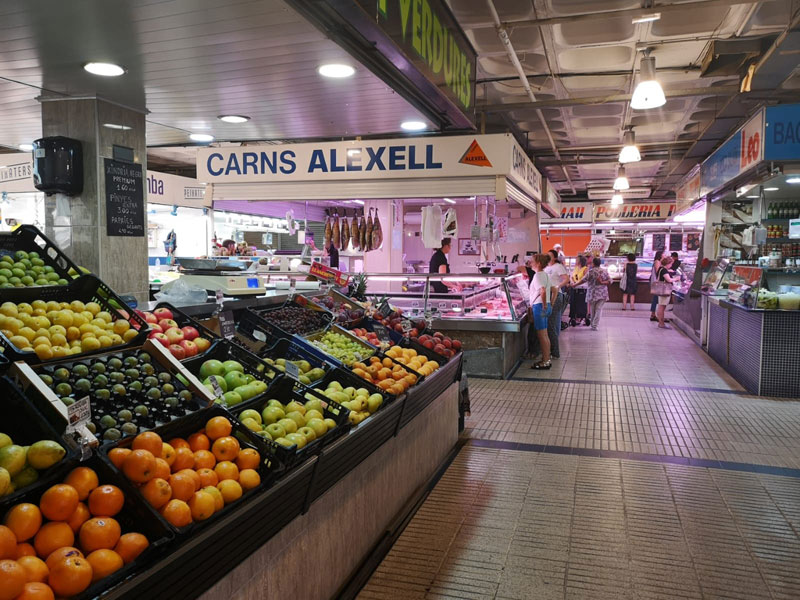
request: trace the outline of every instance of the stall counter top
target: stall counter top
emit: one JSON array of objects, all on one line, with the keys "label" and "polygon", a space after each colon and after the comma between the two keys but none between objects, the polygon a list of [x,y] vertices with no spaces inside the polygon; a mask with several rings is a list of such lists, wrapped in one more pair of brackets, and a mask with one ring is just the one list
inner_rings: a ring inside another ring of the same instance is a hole
[{"label": "stall counter top", "polygon": [[[205,303],[193,305],[181,306],[176,307],[189,316],[197,316],[210,315],[220,310],[239,310],[248,308],[277,305],[281,304],[290,298],[294,294],[281,290],[267,290],[265,295],[239,298],[225,298],[219,309],[216,301],[210,301]],[[161,302],[158,301],[152,301],[139,306],[140,310],[151,311]],[[327,292],[319,291],[304,291],[303,295],[311,297],[325,294]]]}]

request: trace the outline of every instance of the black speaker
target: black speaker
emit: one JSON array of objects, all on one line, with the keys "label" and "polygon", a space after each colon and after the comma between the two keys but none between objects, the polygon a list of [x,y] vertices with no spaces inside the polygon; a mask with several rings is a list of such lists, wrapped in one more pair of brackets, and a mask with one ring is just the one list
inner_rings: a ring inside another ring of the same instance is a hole
[{"label": "black speaker", "polygon": [[80,141],[60,136],[37,139],[33,143],[33,176],[35,188],[48,194],[61,193],[71,196],[80,195],[83,189],[83,174],[82,145]]}]

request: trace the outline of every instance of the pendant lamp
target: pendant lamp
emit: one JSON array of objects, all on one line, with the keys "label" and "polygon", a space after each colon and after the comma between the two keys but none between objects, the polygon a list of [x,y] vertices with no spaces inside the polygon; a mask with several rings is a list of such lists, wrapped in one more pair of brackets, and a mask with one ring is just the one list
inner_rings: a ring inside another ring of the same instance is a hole
[{"label": "pendant lamp", "polygon": [[667,102],[662,88],[656,78],[655,58],[646,54],[641,60],[641,65],[638,85],[635,89],[631,99],[631,108],[637,110],[643,110],[655,108],[662,106]]}]

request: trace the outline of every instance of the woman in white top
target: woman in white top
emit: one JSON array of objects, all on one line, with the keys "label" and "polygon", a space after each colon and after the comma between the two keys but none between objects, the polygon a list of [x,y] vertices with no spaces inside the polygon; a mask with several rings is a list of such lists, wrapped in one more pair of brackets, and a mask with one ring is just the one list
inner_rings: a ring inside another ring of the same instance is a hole
[{"label": "woman in white top", "polygon": [[552,302],[556,294],[556,290],[553,286],[549,276],[545,271],[550,257],[545,254],[537,254],[532,262],[534,273],[530,287],[530,299],[533,317],[532,325],[535,329],[542,353],[541,361],[532,365],[534,369],[551,369],[550,354],[550,341],[548,335],[548,319],[552,310]]},{"label": "woman in white top", "polygon": [[569,275],[567,270],[560,261],[558,252],[555,248],[548,251],[550,258],[550,262],[545,270],[549,277],[552,285],[556,291],[551,313],[548,319],[548,335],[551,346],[551,357],[560,359],[559,338],[561,327],[562,314],[566,306],[566,295],[563,290],[566,288],[569,282]]}]

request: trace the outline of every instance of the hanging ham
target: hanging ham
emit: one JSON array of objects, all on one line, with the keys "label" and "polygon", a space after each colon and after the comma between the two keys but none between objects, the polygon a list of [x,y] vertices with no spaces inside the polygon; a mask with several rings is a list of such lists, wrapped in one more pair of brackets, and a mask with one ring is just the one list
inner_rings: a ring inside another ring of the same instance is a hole
[{"label": "hanging ham", "polygon": [[361,250],[365,253],[368,249],[367,247],[366,236],[366,221],[365,216],[363,210],[359,222],[359,237]]},{"label": "hanging ham", "polygon": [[346,252],[350,239],[350,228],[348,220],[345,211],[345,213],[342,219],[341,228],[341,240],[342,250]]},{"label": "hanging ham", "polygon": [[371,207],[367,218],[366,231],[367,251],[370,251],[374,249],[372,243],[372,235],[374,227],[373,219],[372,214],[373,209]]},{"label": "hanging ham", "polygon": [[324,248],[329,248],[331,243],[332,238],[332,234],[331,219],[330,214],[328,210],[326,210],[326,214],[324,236]]},{"label": "hanging ham", "polygon": [[360,232],[359,225],[359,221],[357,213],[353,217],[351,223],[351,227],[350,236],[351,240],[354,250],[359,250],[361,247]]},{"label": "hanging ham", "polygon": [[341,249],[341,234],[338,215],[338,211],[335,211],[334,214],[332,226],[332,233],[333,245],[337,250]]},{"label": "hanging ham", "polygon": [[371,247],[376,250],[379,249],[382,243],[382,230],[380,222],[378,216],[378,211],[376,208],[375,215],[373,222],[372,242]]}]

